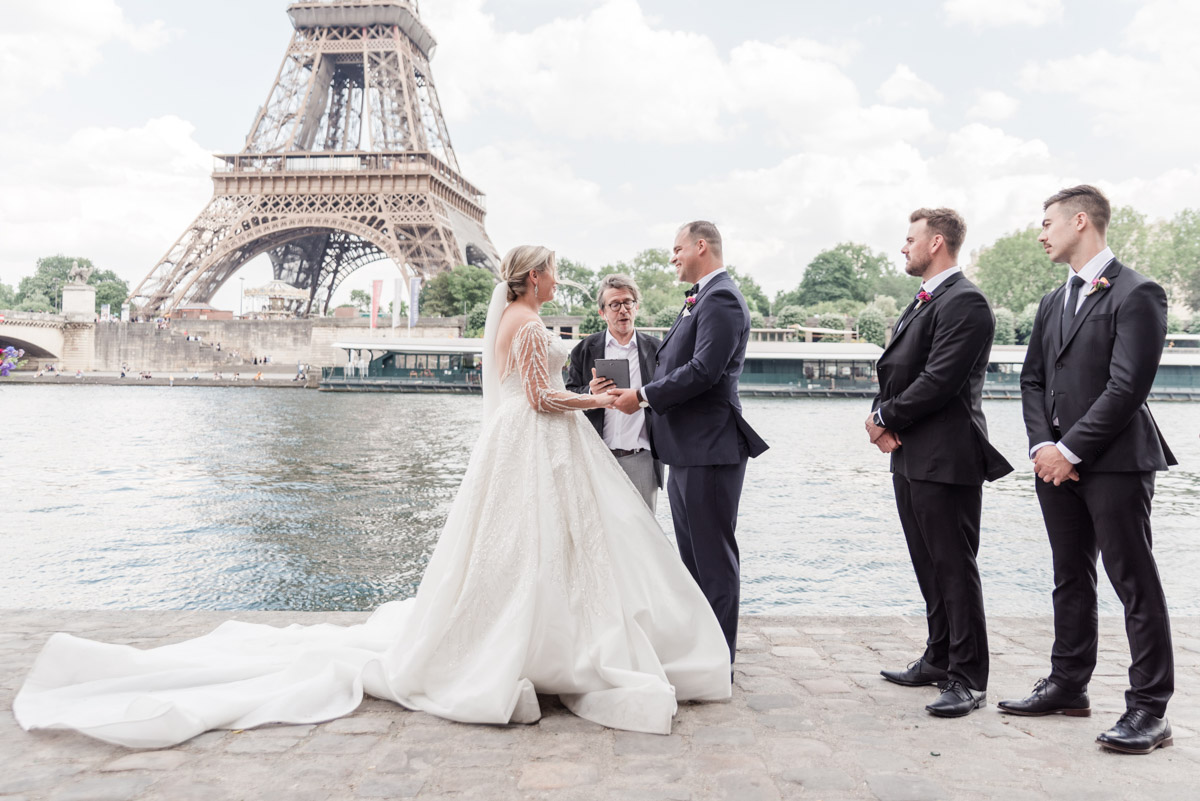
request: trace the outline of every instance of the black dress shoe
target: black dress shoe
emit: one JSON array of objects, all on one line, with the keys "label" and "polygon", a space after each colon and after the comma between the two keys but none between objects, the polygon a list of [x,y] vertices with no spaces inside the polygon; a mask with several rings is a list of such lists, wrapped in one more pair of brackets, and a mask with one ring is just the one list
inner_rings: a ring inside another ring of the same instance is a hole
[{"label": "black dress shoe", "polygon": [[923,658],[920,658],[909,665],[907,669],[900,671],[883,670],[879,672],[888,681],[905,686],[915,686],[936,685],[941,686],[948,678],[946,670],[934,667],[925,662]]},{"label": "black dress shoe", "polygon": [[1068,716],[1087,717],[1091,714],[1089,698],[1086,691],[1078,693],[1068,692],[1049,679],[1044,678],[1037,682],[1031,695],[1021,700],[1003,700],[998,703],[999,711],[1010,714],[1025,716],[1041,716],[1053,714],[1062,714]]},{"label": "black dress shoe", "polygon": [[966,687],[960,680],[949,680],[940,696],[933,702],[926,706],[926,710],[935,716],[944,717],[962,717],[986,704],[986,692],[974,690]]},{"label": "black dress shoe", "polygon": [[1148,754],[1160,747],[1168,747],[1173,745],[1172,731],[1169,723],[1165,717],[1159,718],[1142,709],[1126,711],[1112,728],[1097,737],[1097,742],[1106,749],[1131,754]]}]

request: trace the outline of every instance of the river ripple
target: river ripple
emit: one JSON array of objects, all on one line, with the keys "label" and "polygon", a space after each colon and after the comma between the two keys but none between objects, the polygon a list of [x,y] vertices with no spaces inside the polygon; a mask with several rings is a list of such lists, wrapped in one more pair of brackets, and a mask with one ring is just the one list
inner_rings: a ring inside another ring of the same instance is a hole
[{"label": "river ripple", "polygon": [[[103,608],[360,610],[413,594],[463,472],[478,430],[479,397],[381,394],[354,395],[266,389],[8,385],[0,388],[0,411],[5,423],[0,477],[8,502],[0,514],[0,538],[6,557],[0,572],[0,608]],[[738,533],[743,557],[743,612],[786,614],[905,614],[923,611],[893,504],[885,457],[866,444],[861,425],[869,404],[862,400],[746,399],[746,417],[773,447],[748,468]],[[980,562],[988,611],[996,615],[1050,614],[1050,553],[1033,490],[1017,401],[985,403],[993,440],[1018,471],[985,488]],[[1200,450],[1198,405],[1160,403],[1154,413],[1183,466],[1159,476],[1154,515],[1155,545],[1169,603],[1176,614],[1200,615],[1200,538]],[[1102,612],[1119,613],[1120,605],[1102,577]],[[671,530],[665,492],[657,514],[663,526]]]}]

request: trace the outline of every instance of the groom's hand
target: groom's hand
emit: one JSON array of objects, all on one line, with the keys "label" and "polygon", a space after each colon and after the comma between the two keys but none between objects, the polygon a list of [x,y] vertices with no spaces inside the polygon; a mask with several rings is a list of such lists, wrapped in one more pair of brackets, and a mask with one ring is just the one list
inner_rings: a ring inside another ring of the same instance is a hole
[{"label": "groom's hand", "polygon": [[633,389],[610,389],[608,393],[617,397],[612,407],[613,408],[626,414],[634,414],[640,407],[637,395],[637,390]]},{"label": "groom's hand", "polygon": [[901,447],[901,441],[898,435],[894,432],[884,429],[884,433],[879,436],[874,443],[882,453],[889,454]]}]

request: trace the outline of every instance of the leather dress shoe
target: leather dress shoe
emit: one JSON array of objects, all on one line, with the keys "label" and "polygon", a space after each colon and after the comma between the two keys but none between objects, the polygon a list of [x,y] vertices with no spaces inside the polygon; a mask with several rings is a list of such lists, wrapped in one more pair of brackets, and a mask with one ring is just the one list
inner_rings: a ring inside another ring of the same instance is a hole
[{"label": "leather dress shoe", "polygon": [[1168,747],[1173,745],[1172,731],[1169,723],[1165,717],[1159,718],[1142,709],[1126,711],[1112,728],[1097,737],[1097,742],[1106,749],[1131,754],[1148,754],[1160,747]]},{"label": "leather dress shoe", "polygon": [[1037,682],[1030,696],[1020,700],[1002,700],[997,704],[1001,712],[1023,716],[1041,716],[1055,714],[1077,717],[1087,717],[1091,715],[1090,701],[1086,691],[1077,693],[1067,691],[1048,678],[1043,678]]},{"label": "leather dress shoe", "polygon": [[949,680],[940,696],[933,702],[926,706],[926,710],[935,716],[944,717],[962,717],[986,704],[986,692],[973,690],[965,686],[960,680]]},{"label": "leather dress shoe", "polygon": [[915,686],[936,685],[941,686],[948,678],[946,670],[934,667],[925,662],[924,658],[919,658],[902,671],[880,670],[881,675],[888,681],[905,686]]}]

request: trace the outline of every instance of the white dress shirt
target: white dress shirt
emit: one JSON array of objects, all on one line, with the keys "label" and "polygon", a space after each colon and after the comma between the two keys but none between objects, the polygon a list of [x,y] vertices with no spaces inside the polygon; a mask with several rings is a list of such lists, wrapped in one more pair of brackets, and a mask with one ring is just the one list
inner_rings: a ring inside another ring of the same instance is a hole
[{"label": "white dress shirt", "polygon": [[[650,445],[645,420],[645,409],[639,409],[631,415],[612,409],[604,409],[603,441],[609,449],[634,450],[640,448],[649,449]],[[604,359],[625,359],[629,360],[630,388],[637,390],[643,386],[641,373],[636,331],[627,345],[621,345],[610,332],[606,331]]]},{"label": "white dress shirt", "polygon": [[[1068,290],[1070,279],[1077,274],[1085,283],[1080,287],[1075,310],[1075,314],[1079,311],[1090,289],[1092,282],[1099,278],[1104,270],[1115,257],[1110,248],[1106,247],[1091,259],[1076,273],[1072,268],[1068,267]],[[1055,445],[1065,458],[1073,464],[1079,464],[1082,460],[1061,442],[1055,442],[1046,441],[1037,444],[1031,448],[1029,454],[1032,460],[1039,449],[1048,445]],[[1064,293],[1064,314],[1070,297],[1070,291]],[[1057,417],[1053,422],[1057,427],[1058,423]]]}]

